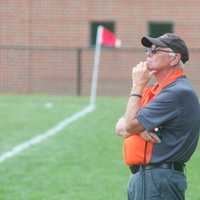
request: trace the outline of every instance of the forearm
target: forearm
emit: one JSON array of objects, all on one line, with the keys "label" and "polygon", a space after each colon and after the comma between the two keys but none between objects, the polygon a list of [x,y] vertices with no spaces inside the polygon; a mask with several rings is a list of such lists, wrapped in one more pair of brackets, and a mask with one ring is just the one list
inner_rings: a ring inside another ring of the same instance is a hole
[{"label": "forearm", "polygon": [[[140,100],[141,98],[137,96],[130,96],[130,98],[129,98],[125,114],[125,118],[126,126],[125,128],[128,133],[139,132],[144,130],[144,128],[139,124],[137,119],[136,118],[137,113],[140,108]],[[143,90],[143,88],[135,85],[133,85],[131,92],[131,94],[137,94],[141,95]]]},{"label": "forearm", "polygon": [[[140,124],[136,117],[139,109],[140,109],[140,96],[130,96],[125,113],[124,118],[123,126],[121,126],[120,129],[116,127],[116,131],[120,136],[127,137],[133,134],[144,131],[144,128],[142,124]],[[147,63],[145,62],[141,62],[135,67],[133,67],[132,72],[132,85],[131,94],[134,93],[139,95],[143,95],[142,94],[144,88],[147,84],[154,72],[149,72],[147,67]],[[120,123],[118,124],[117,122],[117,127]],[[121,128],[124,126],[126,128]]]}]

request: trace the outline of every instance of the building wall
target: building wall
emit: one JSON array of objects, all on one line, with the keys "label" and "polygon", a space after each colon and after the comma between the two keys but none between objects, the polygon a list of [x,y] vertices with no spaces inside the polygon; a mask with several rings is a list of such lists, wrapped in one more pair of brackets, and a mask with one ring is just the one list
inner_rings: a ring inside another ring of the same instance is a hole
[{"label": "building wall", "polygon": [[195,0],[186,1],[162,0],[159,1],[155,0],[116,0],[75,0],[4,0],[0,0],[0,40],[1,44],[12,45],[22,45],[49,46],[72,47],[88,47],[90,39],[90,21],[116,21],[116,34],[122,39],[124,46],[131,47],[140,47],[139,40],[143,34],[148,34],[148,21],[169,21],[174,22],[175,32],[181,35],[186,41],[191,48],[198,48],[200,45],[200,37],[199,33],[200,29],[200,19],[199,10],[200,2]]},{"label": "building wall", "polygon": [[[148,34],[148,22],[153,21],[169,21],[174,23],[174,31],[182,36],[191,50],[191,59],[186,68],[189,77],[197,90],[200,91],[200,80],[198,76],[200,71],[199,64],[199,56],[200,36],[199,32],[200,26],[200,19],[199,10],[200,2],[195,0],[172,1],[174,0],[163,1],[151,0],[147,1],[143,0],[71,0],[0,0],[0,7],[0,91],[8,93],[16,92],[21,93],[46,92],[72,95],[76,93],[77,66],[78,62],[77,57],[77,48],[86,48],[90,46],[90,23],[93,21],[114,21],[116,24],[116,33],[123,43],[123,47],[128,48],[121,50],[108,50],[104,49],[101,61],[100,79],[99,86],[99,94],[104,95],[126,95],[129,89],[131,67],[139,61],[144,59],[144,55],[141,49],[140,38],[144,35]],[[82,72],[82,93],[88,96],[91,77],[91,72],[93,61],[93,49],[84,49],[81,54]],[[137,51],[130,49],[138,47]]]}]

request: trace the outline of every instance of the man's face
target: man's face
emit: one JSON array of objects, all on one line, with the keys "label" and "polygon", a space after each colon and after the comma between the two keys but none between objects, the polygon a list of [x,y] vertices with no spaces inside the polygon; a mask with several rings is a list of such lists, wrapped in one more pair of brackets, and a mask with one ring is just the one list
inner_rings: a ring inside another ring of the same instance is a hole
[{"label": "man's face", "polygon": [[169,48],[156,47],[155,45],[152,45],[152,47],[148,49],[147,50],[147,57],[146,62],[147,60],[147,66],[150,71],[154,70],[158,72],[163,70],[164,69],[171,67],[171,65],[170,64],[173,58],[174,55],[175,57],[175,53]]}]

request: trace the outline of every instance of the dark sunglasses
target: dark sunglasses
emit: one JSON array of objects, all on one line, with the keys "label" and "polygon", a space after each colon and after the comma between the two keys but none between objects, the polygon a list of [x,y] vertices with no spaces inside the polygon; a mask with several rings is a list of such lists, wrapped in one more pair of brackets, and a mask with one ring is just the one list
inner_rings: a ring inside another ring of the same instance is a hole
[{"label": "dark sunglasses", "polygon": [[158,52],[162,52],[171,53],[175,53],[172,51],[167,50],[159,49],[154,48],[156,49],[149,48],[145,48],[145,52],[151,55],[153,55],[157,53]]}]

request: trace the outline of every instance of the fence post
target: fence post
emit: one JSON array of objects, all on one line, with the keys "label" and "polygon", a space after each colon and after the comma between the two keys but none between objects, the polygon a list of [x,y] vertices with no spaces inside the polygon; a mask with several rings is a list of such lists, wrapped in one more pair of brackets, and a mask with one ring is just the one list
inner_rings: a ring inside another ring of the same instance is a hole
[{"label": "fence post", "polygon": [[81,58],[82,50],[83,49],[79,48],[77,50],[77,74],[76,78],[77,76],[77,80],[76,82],[77,88],[76,90],[77,96],[81,96],[82,82],[82,68],[81,63],[82,65],[81,60]]}]

